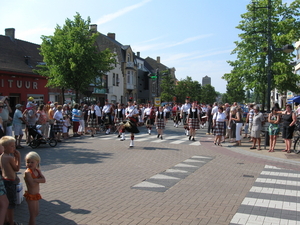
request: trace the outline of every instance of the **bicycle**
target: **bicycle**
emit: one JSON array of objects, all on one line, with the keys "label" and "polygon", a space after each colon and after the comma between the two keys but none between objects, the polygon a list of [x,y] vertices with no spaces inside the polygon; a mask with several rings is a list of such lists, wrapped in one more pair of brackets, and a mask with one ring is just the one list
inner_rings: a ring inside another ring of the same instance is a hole
[{"label": "bicycle", "polygon": [[294,153],[299,154],[300,152],[300,118],[297,118],[297,123],[296,121],[295,127],[296,135],[294,137],[294,147],[293,149]]}]

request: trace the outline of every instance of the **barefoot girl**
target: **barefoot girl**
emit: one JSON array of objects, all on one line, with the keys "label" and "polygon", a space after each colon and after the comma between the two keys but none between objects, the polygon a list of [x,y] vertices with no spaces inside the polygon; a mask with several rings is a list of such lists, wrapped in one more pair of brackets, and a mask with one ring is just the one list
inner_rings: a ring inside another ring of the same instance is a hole
[{"label": "barefoot girl", "polygon": [[25,197],[27,202],[30,215],[29,224],[30,225],[35,225],[35,219],[38,215],[39,211],[39,200],[41,199],[41,195],[39,193],[40,189],[39,187],[39,183],[45,183],[46,181],[45,177],[42,174],[39,168],[40,161],[40,157],[37,153],[32,151],[27,154],[25,158],[26,164],[27,170],[26,168],[24,179],[26,183],[27,188],[27,192],[26,190],[24,196]]}]

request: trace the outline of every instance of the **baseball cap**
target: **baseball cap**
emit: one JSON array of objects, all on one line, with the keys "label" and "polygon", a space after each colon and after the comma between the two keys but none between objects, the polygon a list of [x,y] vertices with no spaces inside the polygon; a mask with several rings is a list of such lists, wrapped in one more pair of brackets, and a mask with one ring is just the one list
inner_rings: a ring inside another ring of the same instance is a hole
[{"label": "baseball cap", "polygon": [[29,101],[33,101],[35,99],[33,97],[29,97],[28,99]]},{"label": "baseball cap", "polygon": [[24,105],[18,104],[14,107],[17,108],[19,108],[23,106]]}]

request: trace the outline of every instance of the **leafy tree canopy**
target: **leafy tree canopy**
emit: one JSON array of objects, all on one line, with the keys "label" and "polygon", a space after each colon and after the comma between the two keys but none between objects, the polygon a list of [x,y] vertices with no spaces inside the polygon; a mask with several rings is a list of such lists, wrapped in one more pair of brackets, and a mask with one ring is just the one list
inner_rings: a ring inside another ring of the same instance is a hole
[{"label": "leafy tree canopy", "polygon": [[105,73],[113,68],[112,65],[115,63],[114,54],[107,50],[99,52],[95,41],[99,33],[93,32],[89,29],[90,25],[90,18],[88,17],[87,21],[82,19],[79,13],[74,16],[74,20],[66,19],[65,23],[62,27],[58,25],[56,26],[54,34],[50,36],[42,36],[42,42],[40,52],[46,65],[42,69],[37,71],[42,75],[48,77],[48,86],[67,88],[74,89],[76,92],[76,100],[78,100],[78,92],[84,92],[92,84],[97,87],[101,87],[102,77]]},{"label": "leafy tree canopy", "polygon": [[[256,0],[255,3],[247,5],[248,12],[241,15],[242,19],[237,27],[242,31],[239,36],[240,40],[235,42],[236,47],[231,53],[237,55],[237,59],[233,61],[228,61],[229,65],[232,66],[232,71],[222,77],[229,83],[227,90],[232,91],[233,87],[241,87],[246,90],[252,90],[256,93],[260,93],[262,102],[265,99],[267,87],[267,76],[268,72],[267,68],[268,60],[268,56],[272,56],[271,67],[272,75],[271,89],[277,88],[280,92],[284,92],[288,90],[299,92],[299,88],[296,84],[300,77],[293,73],[293,67],[289,64],[294,58],[294,54],[288,54],[278,51],[282,46],[293,43],[299,39],[300,35],[300,22],[299,18],[300,0],[295,0],[289,5],[283,4],[281,0],[271,0],[271,8],[267,8],[269,0]],[[270,37],[271,43],[268,43],[268,34]],[[228,97],[232,94],[228,93]]]}]

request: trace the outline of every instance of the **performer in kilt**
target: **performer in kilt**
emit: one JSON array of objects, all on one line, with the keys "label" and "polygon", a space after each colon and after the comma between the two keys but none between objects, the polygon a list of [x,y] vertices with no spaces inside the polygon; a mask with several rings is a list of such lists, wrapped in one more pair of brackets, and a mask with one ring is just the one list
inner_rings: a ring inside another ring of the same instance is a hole
[{"label": "performer in kilt", "polygon": [[112,110],[112,106],[109,104],[107,98],[105,101],[105,105],[103,106],[102,113],[102,121],[103,119],[105,126],[106,124],[106,135],[110,133],[112,122],[112,114],[111,116]]},{"label": "performer in kilt", "polygon": [[118,138],[122,137],[121,138],[120,140],[123,141],[125,140],[125,133],[121,131],[123,130],[120,128],[122,128],[121,124],[125,119],[125,111],[122,104],[119,103],[117,107],[117,109],[115,109],[115,112],[114,123],[118,131]]},{"label": "performer in kilt", "polygon": [[148,134],[151,135],[152,126],[154,125],[155,117],[155,112],[156,110],[154,106],[153,108],[149,101],[146,109],[144,111],[144,120],[146,124],[146,126],[148,129]]},{"label": "performer in kilt", "polygon": [[57,108],[56,112],[55,112],[53,117],[54,119],[54,124],[53,131],[55,134],[55,139],[59,142],[61,142],[61,137],[63,130],[63,120],[62,107],[60,104]]},{"label": "performer in kilt", "polygon": [[189,139],[190,141],[192,137],[192,141],[195,141],[196,129],[200,129],[200,111],[197,107],[197,105],[195,101],[194,103],[193,101],[192,106],[188,111],[188,125],[190,132]]},{"label": "performer in kilt", "polygon": [[223,111],[223,107],[219,106],[221,107],[218,107],[218,112],[214,114],[213,119],[213,123],[215,139],[214,143],[215,145],[217,144],[221,146],[222,136],[226,135],[225,134],[225,125],[226,115]]},{"label": "performer in kilt", "polygon": [[174,104],[176,105],[172,108],[173,119],[174,123],[174,127],[175,127],[177,128],[179,124],[180,118],[180,106],[178,104]]},{"label": "performer in kilt", "polygon": [[189,132],[188,123],[187,119],[188,111],[191,107],[190,102],[188,101],[190,101],[189,97],[186,97],[185,103],[181,108],[181,115],[182,121],[184,125],[185,133],[188,137],[189,136]]},{"label": "performer in kilt", "polygon": [[91,131],[91,135],[93,138],[95,133],[96,135],[96,129],[98,126],[98,117],[96,113],[95,106],[93,105],[91,105],[91,109],[89,110],[88,111],[88,115],[87,119],[88,123],[88,127]]},{"label": "performer in kilt", "polygon": [[160,105],[158,113],[157,111],[156,113],[155,120],[156,128],[158,133],[157,138],[161,137],[161,141],[163,138],[163,129],[165,129],[165,125],[167,121],[166,114],[163,110],[163,107],[161,106]]},{"label": "performer in kilt", "polygon": [[[122,127],[122,137],[125,130],[126,130],[131,133],[131,138],[130,147],[133,147],[134,145],[134,133],[139,133],[139,131],[137,127],[138,117],[139,112],[138,112],[137,108],[133,105],[132,99],[131,97],[128,101],[128,106],[125,110],[125,117],[127,120]],[[125,138],[125,133],[124,135],[124,140]]]}]

